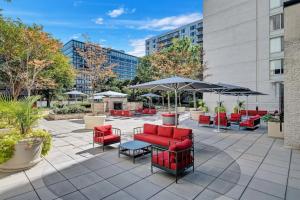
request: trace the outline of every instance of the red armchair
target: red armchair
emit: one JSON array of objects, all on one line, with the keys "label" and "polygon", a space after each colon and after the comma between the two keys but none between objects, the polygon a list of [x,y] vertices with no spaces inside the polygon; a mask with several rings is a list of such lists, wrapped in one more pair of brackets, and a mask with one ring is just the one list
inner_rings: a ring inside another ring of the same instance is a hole
[{"label": "red armchair", "polygon": [[156,146],[152,146],[151,149],[151,171],[153,174],[153,167],[156,167],[163,170],[168,172],[176,176],[176,184],[178,179],[178,175],[183,173],[188,169],[192,167],[194,172],[194,149],[192,140],[188,139],[185,139],[184,141],[172,144],[167,150]]},{"label": "red armchair", "polygon": [[[220,114],[220,126],[225,127],[226,127],[226,128],[230,126],[230,124],[227,117],[226,113],[218,113]],[[218,114],[217,114],[214,119],[214,125],[217,126],[219,125],[219,123]]]},{"label": "red armchair", "polygon": [[247,120],[240,123],[240,127],[243,127],[247,129],[253,129],[257,128],[260,124],[260,117],[261,116],[257,115],[253,117],[251,117]]},{"label": "red armchair", "polygon": [[241,114],[237,113],[231,113],[230,118],[230,122],[232,123],[233,122],[234,123],[238,123],[239,124],[241,120]]},{"label": "red armchair", "polygon": [[202,125],[209,126],[213,124],[213,122],[211,120],[210,116],[201,115],[199,116],[198,125]]},{"label": "red armchair", "polygon": [[122,116],[129,117],[133,116],[133,114],[131,113],[132,112],[128,110],[124,110],[122,114]]},{"label": "red armchair", "polygon": [[105,125],[101,126],[98,126],[94,127],[93,136],[93,149],[95,143],[103,145],[102,146],[104,152],[104,146],[110,145],[116,143],[121,143],[121,130],[116,128],[112,128],[112,126],[110,125]]}]

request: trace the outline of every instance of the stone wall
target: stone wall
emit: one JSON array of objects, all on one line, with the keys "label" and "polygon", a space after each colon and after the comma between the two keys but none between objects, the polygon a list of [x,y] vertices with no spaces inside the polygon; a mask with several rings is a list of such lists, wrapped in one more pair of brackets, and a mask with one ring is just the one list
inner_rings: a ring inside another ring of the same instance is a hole
[{"label": "stone wall", "polygon": [[299,92],[300,86],[300,29],[300,3],[285,7],[284,11],[285,37],[285,61],[284,94],[284,102],[285,120],[284,129],[285,131],[284,142],[286,146],[294,148],[300,148],[300,90]]}]

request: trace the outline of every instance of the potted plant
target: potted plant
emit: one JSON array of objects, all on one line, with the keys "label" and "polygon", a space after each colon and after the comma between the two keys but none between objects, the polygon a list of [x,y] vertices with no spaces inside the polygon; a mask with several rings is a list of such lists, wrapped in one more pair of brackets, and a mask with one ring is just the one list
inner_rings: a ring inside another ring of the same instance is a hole
[{"label": "potted plant", "polygon": [[284,138],[284,134],[283,129],[284,125],[283,120],[282,118],[283,114],[281,115],[277,118],[269,114],[268,114],[262,117],[263,122],[264,120],[267,124],[268,130],[268,136],[271,137],[280,138]]},{"label": "potted plant", "polygon": [[0,98],[0,113],[1,121],[5,121],[11,128],[3,132],[0,136],[0,171],[10,172],[13,171],[18,171],[30,168],[42,160],[42,155],[46,155],[49,151],[51,147],[51,143],[52,139],[50,134],[46,131],[41,129],[34,128],[38,121],[42,116],[39,109],[34,106],[35,102],[40,98],[37,96],[29,97],[19,100],[14,100],[8,97],[2,96]]},{"label": "potted plant", "polygon": [[226,109],[225,106],[224,106],[222,101],[221,101],[219,102],[218,103],[218,104],[215,108],[214,110],[217,115],[218,111],[220,113],[226,113]]},{"label": "potted plant", "polygon": [[245,101],[239,101],[239,99],[233,109],[233,113],[239,113],[240,111],[245,109]]},{"label": "potted plant", "polygon": [[201,99],[197,101],[197,104],[198,110],[195,111],[191,111],[191,119],[196,120],[194,121],[198,121],[199,120],[199,116],[201,115],[205,115],[205,112],[206,114],[209,110],[208,107],[205,102]]}]

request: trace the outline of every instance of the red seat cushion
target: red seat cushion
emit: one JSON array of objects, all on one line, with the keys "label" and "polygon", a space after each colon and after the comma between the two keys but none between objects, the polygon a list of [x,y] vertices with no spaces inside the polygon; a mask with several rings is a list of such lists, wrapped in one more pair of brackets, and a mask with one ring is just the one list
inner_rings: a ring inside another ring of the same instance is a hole
[{"label": "red seat cushion", "polygon": [[105,137],[107,135],[111,135],[112,133],[112,125],[101,125],[103,126],[98,126],[94,127],[94,129],[96,136],[102,136],[102,133]]},{"label": "red seat cushion", "polygon": [[231,113],[230,120],[230,121],[235,122],[236,122],[240,121],[241,117],[241,115],[237,113]]},{"label": "red seat cushion", "polygon": [[108,136],[100,137],[94,137],[94,141],[97,143],[107,144],[111,143],[115,143],[120,142],[120,136],[116,135],[106,135]]},{"label": "red seat cushion", "polygon": [[251,127],[252,125],[250,120],[247,120],[242,122],[241,121],[240,126],[245,127]]},{"label": "red seat cushion", "polygon": [[174,128],[173,135],[173,139],[183,140],[190,137],[192,134],[192,129],[176,128]]},{"label": "red seat cushion", "polygon": [[176,165],[175,159],[173,159],[170,157],[170,153],[168,151],[164,151],[157,154],[154,154],[152,157],[152,162],[159,165],[173,170],[180,169],[181,169],[187,166],[188,165],[193,163],[193,159],[192,155],[188,154],[185,158],[178,161]]},{"label": "red seat cushion", "polygon": [[201,124],[205,124],[210,125],[210,116],[200,115],[199,118],[199,123]]},{"label": "red seat cushion", "polygon": [[170,145],[168,144],[173,144],[181,141],[171,138],[169,138],[155,135],[147,134],[135,134],[134,137],[135,140],[138,140],[150,143],[156,145],[160,146],[167,147]]},{"label": "red seat cushion", "polygon": [[173,127],[165,126],[158,126],[158,136],[169,137],[167,138],[172,138],[173,134]]},{"label": "red seat cushion", "polygon": [[179,151],[187,149],[192,147],[193,143],[192,140],[188,139],[185,139],[184,141],[173,144],[170,147],[169,145],[169,150],[172,151]]},{"label": "red seat cushion", "polygon": [[158,126],[157,125],[149,124],[144,124],[144,133],[147,134],[157,135]]}]

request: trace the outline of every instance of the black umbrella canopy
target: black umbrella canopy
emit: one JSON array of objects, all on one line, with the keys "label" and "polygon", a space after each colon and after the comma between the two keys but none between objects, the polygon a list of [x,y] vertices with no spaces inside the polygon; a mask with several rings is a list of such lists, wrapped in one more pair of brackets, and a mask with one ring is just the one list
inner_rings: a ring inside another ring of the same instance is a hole
[{"label": "black umbrella canopy", "polygon": [[149,89],[153,90],[172,91],[176,90],[178,91],[203,89],[207,89],[220,88],[221,86],[202,81],[186,78],[175,76],[168,78],[149,82],[129,87],[132,89]]},{"label": "black umbrella canopy", "polygon": [[161,96],[156,94],[150,93],[145,94],[141,95],[141,97],[150,97],[153,98],[151,97],[155,98],[159,98],[163,96]]},{"label": "black umbrella canopy", "polygon": [[267,94],[256,91],[251,90],[249,91],[244,91],[246,92],[240,91],[242,92],[223,92],[222,94],[226,95],[237,96],[260,96],[267,95]]}]

